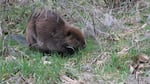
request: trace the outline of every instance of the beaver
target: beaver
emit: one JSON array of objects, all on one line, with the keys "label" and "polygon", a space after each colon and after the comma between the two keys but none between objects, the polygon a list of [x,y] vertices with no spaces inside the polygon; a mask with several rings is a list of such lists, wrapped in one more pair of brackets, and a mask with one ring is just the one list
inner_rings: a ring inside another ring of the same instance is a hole
[{"label": "beaver", "polygon": [[72,26],[63,20],[56,12],[52,11],[49,9],[44,8],[40,8],[40,9],[33,13],[29,20],[26,30],[26,39],[30,48],[38,49],[44,53],[51,53],[53,51],[63,54],[65,53],[70,54],[72,54],[79,50],[84,48],[86,46],[86,42],[83,33],[79,30],[80,29],[73,26]]}]

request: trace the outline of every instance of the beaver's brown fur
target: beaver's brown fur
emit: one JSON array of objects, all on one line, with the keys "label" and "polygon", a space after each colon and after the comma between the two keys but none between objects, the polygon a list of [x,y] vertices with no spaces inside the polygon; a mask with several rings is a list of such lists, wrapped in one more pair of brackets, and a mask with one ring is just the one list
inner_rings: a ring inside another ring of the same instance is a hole
[{"label": "beaver's brown fur", "polygon": [[59,53],[68,53],[73,54],[76,50],[83,49],[85,46],[85,39],[81,31],[78,29],[72,26],[67,23],[57,14],[48,9],[42,8],[40,8],[37,12],[33,14],[29,21],[28,25],[26,29],[26,39],[28,43],[31,48],[39,49],[40,51],[48,53],[52,51],[55,51]]}]

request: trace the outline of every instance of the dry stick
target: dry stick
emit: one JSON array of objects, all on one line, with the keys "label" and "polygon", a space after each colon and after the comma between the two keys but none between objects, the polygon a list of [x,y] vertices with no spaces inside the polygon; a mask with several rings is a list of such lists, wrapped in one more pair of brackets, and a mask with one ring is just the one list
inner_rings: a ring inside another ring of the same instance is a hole
[{"label": "dry stick", "polygon": [[[94,31],[95,36],[98,36],[96,35],[95,22],[95,12],[93,12],[91,17],[92,19]],[[93,6],[94,4],[94,0],[93,1]]]},{"label": "dry stick", "polygon": [[[2,25],[1,27],[2,22],[0,22],[0,40],[3,41],[3,37],[2,30]],[[2,46],[0,48],[0,56],[1,56],[3,51],[1,50]]]},{"label": "dry stick", "polygon": [[138,31],[139,31],[145,28],[148,24],[146,23],[144,24],[140,27],[136,29],[132,29],[132,31],[128,33],[127,32],[124,36],[123,34],[124,38],[127,34],[130,35],[135,32]]},{"label": "dry stick", "polygon": [[98,58],[100,58],[103,54],[102,53],[98,55],[91,63],[91,64],[95,64],[98,60]]},{"label": "dry stick", "polygon": [[3,43],[2,44],[3,48],[2,49],[2,55],[5,55],[3,54],[8,55],[9,55],[8,40],[7,36],[6,36],[2,38]]},{"label": "dry stick", "polygon": [[0,20],[0,35],[2,38],[3,33],[2,35],[2,22]]}]

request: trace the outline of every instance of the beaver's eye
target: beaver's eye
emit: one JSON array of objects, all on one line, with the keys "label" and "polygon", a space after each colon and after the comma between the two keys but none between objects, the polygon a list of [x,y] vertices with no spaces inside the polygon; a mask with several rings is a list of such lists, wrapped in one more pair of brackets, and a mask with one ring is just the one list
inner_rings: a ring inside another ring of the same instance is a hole
[{"label": "beaver's eye", "polygon": [[69,32],[68,31],[67,36],[70,36],[71,34],[71,32]]}]

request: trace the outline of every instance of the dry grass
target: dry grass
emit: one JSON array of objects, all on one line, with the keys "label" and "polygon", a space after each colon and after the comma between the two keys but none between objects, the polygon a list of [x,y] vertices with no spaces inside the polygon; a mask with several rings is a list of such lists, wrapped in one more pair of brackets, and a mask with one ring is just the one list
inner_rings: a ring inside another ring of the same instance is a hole
[{"label": "dry grass", "polygon": [[[26,82],[29,81],[36,80],[36,82],[43,82],[40,77],[43,77],[44,83],[50,83],[50,80],[53,80],[53,83],[57,81],[61,79],[61,82],[71,84],[69,83],[79,84],[86,83],[90,84],[95,83],[93,84],[105,83],[109,84],[115,83],[113,84],[121,83],[129,74],[129,63],[139,54],[144,53],[150,55],[149,49],[150,41],[150,37],[149,39],[150,34],[149,21],[148,17],[150,17],[150,10],[149,12],[150,6],[149,1],[143,0],[138,1],[132,5],[132,3],[125,2],[121,5],[112,7],[116,3],[112,3],[111,8],[105,5],[111,4],[111,2],[106,2],[98,0],[94,1],[95,0],[82,0],[78,1],[72,0],[58,0],[54,1],[46,0],[45,2],[41,2],[37,1],[33,2],[29,0],[24,0],[20,2],[16,2],[17,0],[0,5],[6,10],[2,10],[0,33],[1,40],[0,47],[1,49],[0,54],[4,57],[1,57],[2,63],[5,63],[3,59],[7,56],[7,60],[17,60],[17,67],[23,71],[18,72],[21,76],[13,73],[14,76],[10,76],[11,68],[8,69],[8,72],[5,72],[2,76],[6,82],[12,79],[22,81],[22,80]],[[96,45],[93,42],[88,44],[86,49],[75,55],[77,57],[69,58],[64,58],[64,59],[57,57],[57,55],[48,58],[50,62],[46,60],[46,63],[51,63],[56,65],[52,66],[54,69],[48,68],[50,67],[46,65],[40,66],[42,58],[39,53],[33,53],[27,49],[19,45],[19,47],[16,42],[8,41],[6,40],[7,34],[24,34],[24,30],[29,17],[31,16],[33,6],[37,7],[44,6],[49,8],[57,12],[68,22],[80,28],[84,33],[88,40],[94,40],[98,49],[94,47]],[[33,75],[33,69],[38,69],[42,72],[40,75],[40,71],[36,71]],[[27,65],[31,63],[35,63],[35,67]],[[22,69],[22,66],[26,66],[25,70]],[[25,63],[22,63],[22,61],[19,61],[20,59],[24,61],[25,59]],[[53,71],[49,71],[45,70],[45,68],[51,70]],[[34,61],[41,61],[39,63]],[[53,75],[46,75],[50,73]],[[12,57],[10,57],[10,51]],[[42,75],[44,72],[44,78]],[[118,1],[120,0],[113,0]]]}]

